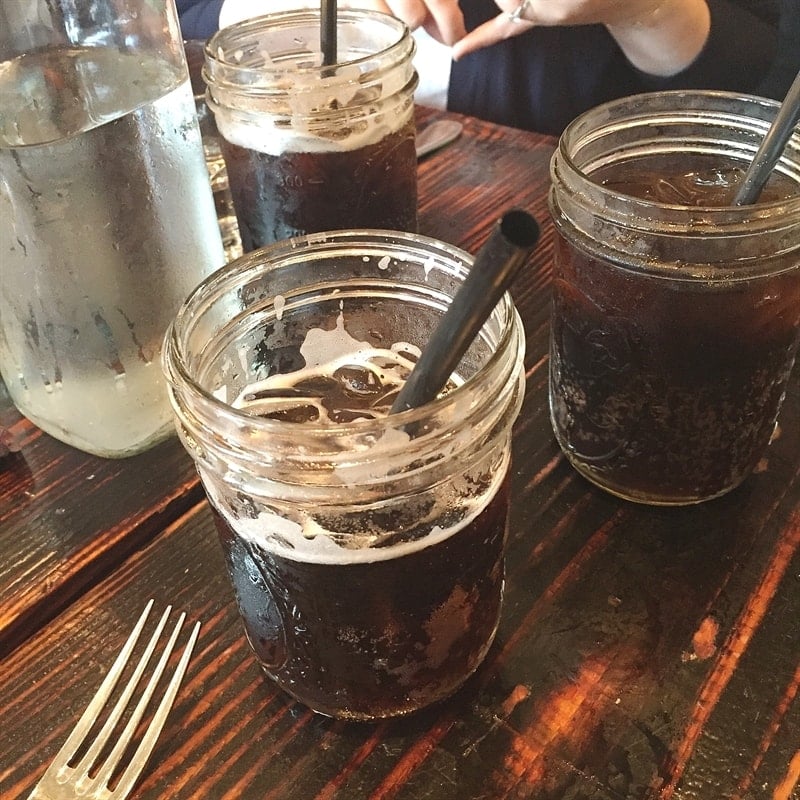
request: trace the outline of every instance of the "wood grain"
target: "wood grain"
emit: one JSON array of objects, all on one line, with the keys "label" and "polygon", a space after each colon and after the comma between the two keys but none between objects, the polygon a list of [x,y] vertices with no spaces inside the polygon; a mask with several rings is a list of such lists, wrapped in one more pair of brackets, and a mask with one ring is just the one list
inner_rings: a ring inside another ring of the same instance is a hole
[{"label": "wood grain", "polygon": [[[776,437],[758,471],[733,493],[690,509],[647,508],[618,500],[591,486],[570,468],[553,440],[547,409],[548,285],[553,232],[545,207],[552,139],[467,119],[461,140],[420,164],[421,231],[475,251],[499,216],[511,204],[528,208],[543,224],[543,243],[513,292],[527,332],[526,401],[514,432],[511,523],[504,608],[499,635],[483,666],[454,698],[409,718],[372,724],[342,723],[315,715],[283,694],[259,671],[244,637],[208,507],[196,492],[194,477],[173,442],[136,460],[104,464],[44,440],[5,406],[1,412],[24,442],[19,460],[0,476],[0,548],[27,565],[17,571],[6,562],[0,575],[0,598],[17,606],[12,618],[25,620],[17,647],[4,656],[0,677],[0,797],[17,798],[29,791],[82,711],[147,599],[173,603],[204,625],[181,695],[133,799],[193,799],[388,800],[797,800],[800,760],[800,381],[795,373]],[[18,510],[11,497],[26,482],[33,496]],[[41,607],[53,601],[58,607],[47,622]]]},{"label": "wood grain", "polygon": [[0,659],[97,582],[110,569],[156,535],[168,523],[203,496],[191,460],[175,438],[148,452],[126,460],[110,460],[93,457],[67,446],[40,431],[16,412],[0,379],[0,420],[19,449],[0,460]]}]

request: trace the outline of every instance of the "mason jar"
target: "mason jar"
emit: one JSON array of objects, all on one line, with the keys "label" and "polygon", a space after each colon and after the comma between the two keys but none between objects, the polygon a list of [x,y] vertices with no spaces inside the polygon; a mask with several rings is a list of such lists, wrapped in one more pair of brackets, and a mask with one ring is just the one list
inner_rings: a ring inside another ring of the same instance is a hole
[{"label": "mason jar", "polygon": [[322,63],[320,9],[279,12],[239,22],[218,31],[206,45],[204,78],[207,84],[207,101],[216,118],[244,252],[288,237],[332,229],[377,228],[417,231],[417,180],[413,94],[419,80],[412,64],[415,46],[407,26],[392,16],[367,10],[339,10],[337,28],[337,63],[330,65]]},{"label": "mason jar", "polygon": [[523,397],[524,330],[509,296],[504,295],[437,400],[390,416],[387,409],[473,263],[468,253],[432,239],[404,233],[355,230],[315,235],[273,245],[236,260],[201,285],[181,309],[166,340],[164,364],[180,436],[195,461],[213,511],[247,636],[261,666],[280,687],[319,713],[352,719],[370,719],[409,713],[453,693],[481,663],[495,635],[501,609],[509,488],[510,432]]},{"label": "mason jar", "polygon": [[756,204],[734,206],[736,188],[775,115],[777,103],[756,97],[707,91],[649,93],[614,101],[585,113],[565,129],[552,160],[550,206],[558,233],[555,249],[550,360],[550,400],[552,424],[560,446],[574,467],[592,482],[623,498],[650,504],[689,504],[717,497],[739,485],[762,459],[774,430],[800,339],[800,136],[795,132]]}]

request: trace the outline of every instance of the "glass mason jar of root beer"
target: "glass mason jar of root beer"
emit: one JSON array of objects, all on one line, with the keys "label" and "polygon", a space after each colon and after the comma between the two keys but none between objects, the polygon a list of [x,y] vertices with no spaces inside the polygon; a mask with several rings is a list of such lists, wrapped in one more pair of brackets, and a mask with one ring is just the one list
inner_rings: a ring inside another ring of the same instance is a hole
[{"label": "glass mason jar of root beer", "polygon": [[800,136],[795,132],[756,205],[734,206],[735,191],[776,113],[777,103],[760,98],[716,92],[659,92],[617,100],[587,112],[565,129],[552,162],[551,209],[559,234],[555,252],[550,375],[551,418],[558,442],[573,465],[590,480],[618,496],[651,504],[688,504],[719,496],[741,483],[761,459],[773,433],[800,339]]},{"label": "glass mason jar of root beer", "polygon": [[208,86],[207,101],[215,116],[245,252],[288,237],[332,229],[375,228],[417,231],[417,179],[413,94],[419,80],[411,62],[416,47],[407,26],[391,16],[366,10],[339,10],[337,28],[337,64],[327,67],[322,62],[319,9],[279,12],[234,24],[217,32],[207,44],[204,77]]},{"label": "glass mason jar of root beer", "polygon": [[181,310],[166,340],[164,363],[181,438],[195,460],[213,510],[247,635],[262,668],[286,691],[318,712],[348,719],[371,719],[409,713],[453,693],[481,663],[495,635],[501,607],[509,486],[510,432],[524,393],[522,324],[508,295],[503,296],[441,395],[422,407],[388,416],[392,401],[472,264],[470,255],[432,239],[394,232],[344,231],[297,238],[259,250],[230,264],[198,288]]}]

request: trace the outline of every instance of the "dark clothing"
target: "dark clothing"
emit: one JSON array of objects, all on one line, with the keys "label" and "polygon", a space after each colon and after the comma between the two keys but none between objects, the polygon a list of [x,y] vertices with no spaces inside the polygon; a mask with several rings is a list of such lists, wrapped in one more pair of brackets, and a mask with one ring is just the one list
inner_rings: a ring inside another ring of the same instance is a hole
[{"label": "dark clothing", "polygon": [[[557,135],[569,121],[583,111],[608,100],[642,91],[640,74],[629,63],[605,29],[598,25],[571,27],[536,27],[529,32],[470,54],[452,65],[448,93],[448,109],[505,125]],[[495,14],[477,19],[467,11],[467,28],[471,29]],[[484,11],[498,8],[490,1]]]},{"label": "dark clothing", "polygon": [[784,96],[791,82],[800,72],[800,0],[781,0],[781,12],[779,26],[779,35],[778,54],[769,73],[762,82],[760,88],[760,93],[768,97],[780,98]]},{"label": "dark clothing", "polygon": [[[536,27],[521,35],[476,52],[453,64],[449,83],[448,108],[501,124],[557,135],[578,114],[605,101],[640,92],[665,89],[708,88],[746,92],[782,99],[800,68],[800,0],[710,0],[711,31],[704,49],[687,69],[665,79],[643,73],[631,65],[604,26]],[[176,0],[184,39],[206,39],[217,30],[222,0]],[[468,31],[498,14],[498,9],[493,0],[461,0]]]},{"label": "dark clothing", "polygon": [[[503,124],[557,135],[576,115],[607,100],[644,91],[686,88],[712,88],[783,97],[793,77],[792,64],[800,58],[800,41],[796,27],[800,18],[800,0],[783,0],[781,24],[786,26],[784,47],[787,65],[769,72],[777,51],[778,3],[752,0],[710,0],[711,31],[705,47],[690,66],[674,76],[660,78],[643,73],[631,65],[604,26],[536,27],[521,35],[473,53],[452,64],[447,108]],[[497,15],[497,7],[492,0],[461,0],[468,31]]]},{"label": "dark clothing", "polygon": [[224,0],[176,0],[176,6],[178,11],[182,33],[184,39],[207,39],[217,31],[220,11]]}]

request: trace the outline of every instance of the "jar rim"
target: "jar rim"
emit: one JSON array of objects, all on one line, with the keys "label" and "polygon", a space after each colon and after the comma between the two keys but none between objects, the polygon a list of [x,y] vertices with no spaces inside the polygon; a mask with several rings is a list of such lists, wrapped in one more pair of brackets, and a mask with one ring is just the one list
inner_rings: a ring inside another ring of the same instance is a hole
[{"label": "jar rim", "polygon": [[[377,59],[392,58],[394,53],[410,47],[412,54],[415,46],[408,27],[404,22],[388,14],[370,9],[340,9],[338,13],[338,24],[367,20],[385,27],[387,34],[392,34],[389,41],[373,52],[328,66],[320,64],[308,64],[298,65],[294,59],[287,61],[285,66],[265,64],[263,57],[255,66],[248,66],[236,61],[228,60],[226,53],[239,52],[245,38],[311,24],[319,24],[321,13],[319,9],[295,9],[266,14],[241,21],[219,30],[206,42],[204,50],[206,64],[202,72],[207,84],[220,83],[230,89],[237,87],[252,93],[281,90],[276,86],[287,72],[287,65],[293,74],[312,78],[324,75],[335,75],[338,68],[364,68]],[[234,73],[237,80],[229,80]]]},{"label": "jar rim", "polygon": [[[188,354],[186,343],[201,315],[209,308],[216,294],[242,287],[255,275],[264,272],[265,261],[275,262],[273,268],[279,268],[282,262],[300,257],[311,248],[318,253],[332,252],[348,246],[354,248],[368,244],[373,248],[399,246],[409,252],[415,249],[443,257],[463,271],[472,266],[473,256],[458,247],[427,236],[399,231],[366,229],[316,233],[280,241],[251,252],[221,267],[197,286],[187,298],[167,331],[162,359],[163,367],[172,390],[177,389],[212,412],[223,416],[235,425],[245,425],[266,435],[302,431],[303,439],[359,437],[374,435],[388,428],[387,417],[326,424],[298,423],[256,416],[222,401],[195,379],[187,367]],[[391,415],[391,427],[397,428],[419,424],[463,403],[464,398],[482,376],[500,371],[509,348],[517,339],[516,358],[521,359],[524,346],[522,324],[510,294],[505,292],[489,318],[496,320],[499,330],[496,344],[479,371],[469,376],[458,386],[422,406]],[[478,411],[482,403],[470,410]]]},{"label": "jar rim", "polygon": [[567,125],[552,156],[549,207],[558,231],[585,250],[621,267],[668,280],[734,282],[800,268],[800,131],[795,131],[775,167],[788,185],[772,198],[739,207],[732,203],[737,183],[729,179],[730,205],[687,205],[639,196],[603,182],[598,172],[611,166],[622,169],[640,157],[661,159],[666,155],[683,159],[719,157],[721,163],[746,170],[756,153],[780,105],[775,101],[751,95],[709,90],[676,90],[635,95],[611,101],[586,112]]},{"label": "jar rim", "polygon": [[[718,90],[668,90],[638,94],[609,101],[583,113],[571,121],[563,131],[555,155],[565,168],[572,171],[582,180],[601,190],[602,186],[592,179],[592,169],[579,162],[576,154],[606,135],[624,129],[629,132],[639,128],[652,128],[660,124],[676,125],[685,122],[717,123],[724,128],[749,131],[752,141],[740,145],[746,152],[754,154],[780,105],[778,101],[754,95]],[[704,206],[701,211],[710,215],[745,218],[748,223],[771,213],[774,209],[786,206],[800,213],[800,192],[796,197],[785,200],[760,201],[748,206]],[[788,167],[793,165],[790,177],[800,185],[800,132],[794,131],[776,167],[789,174]],[[698,210],[696,206],[662,202],[626,195],[637,206],[646,208],[674,209],[683,213],[687,209]],[[709,153],[732,147],[733,143],[706,137],[687,144],[699,148],[704,141],[718,142],[719,148]],[[664,150],[667,146],[662,141],[652,146]],[[746,110],[761,112],[758,116],[747,114]],[[609,196],[618,192],[604,190]]]}]

